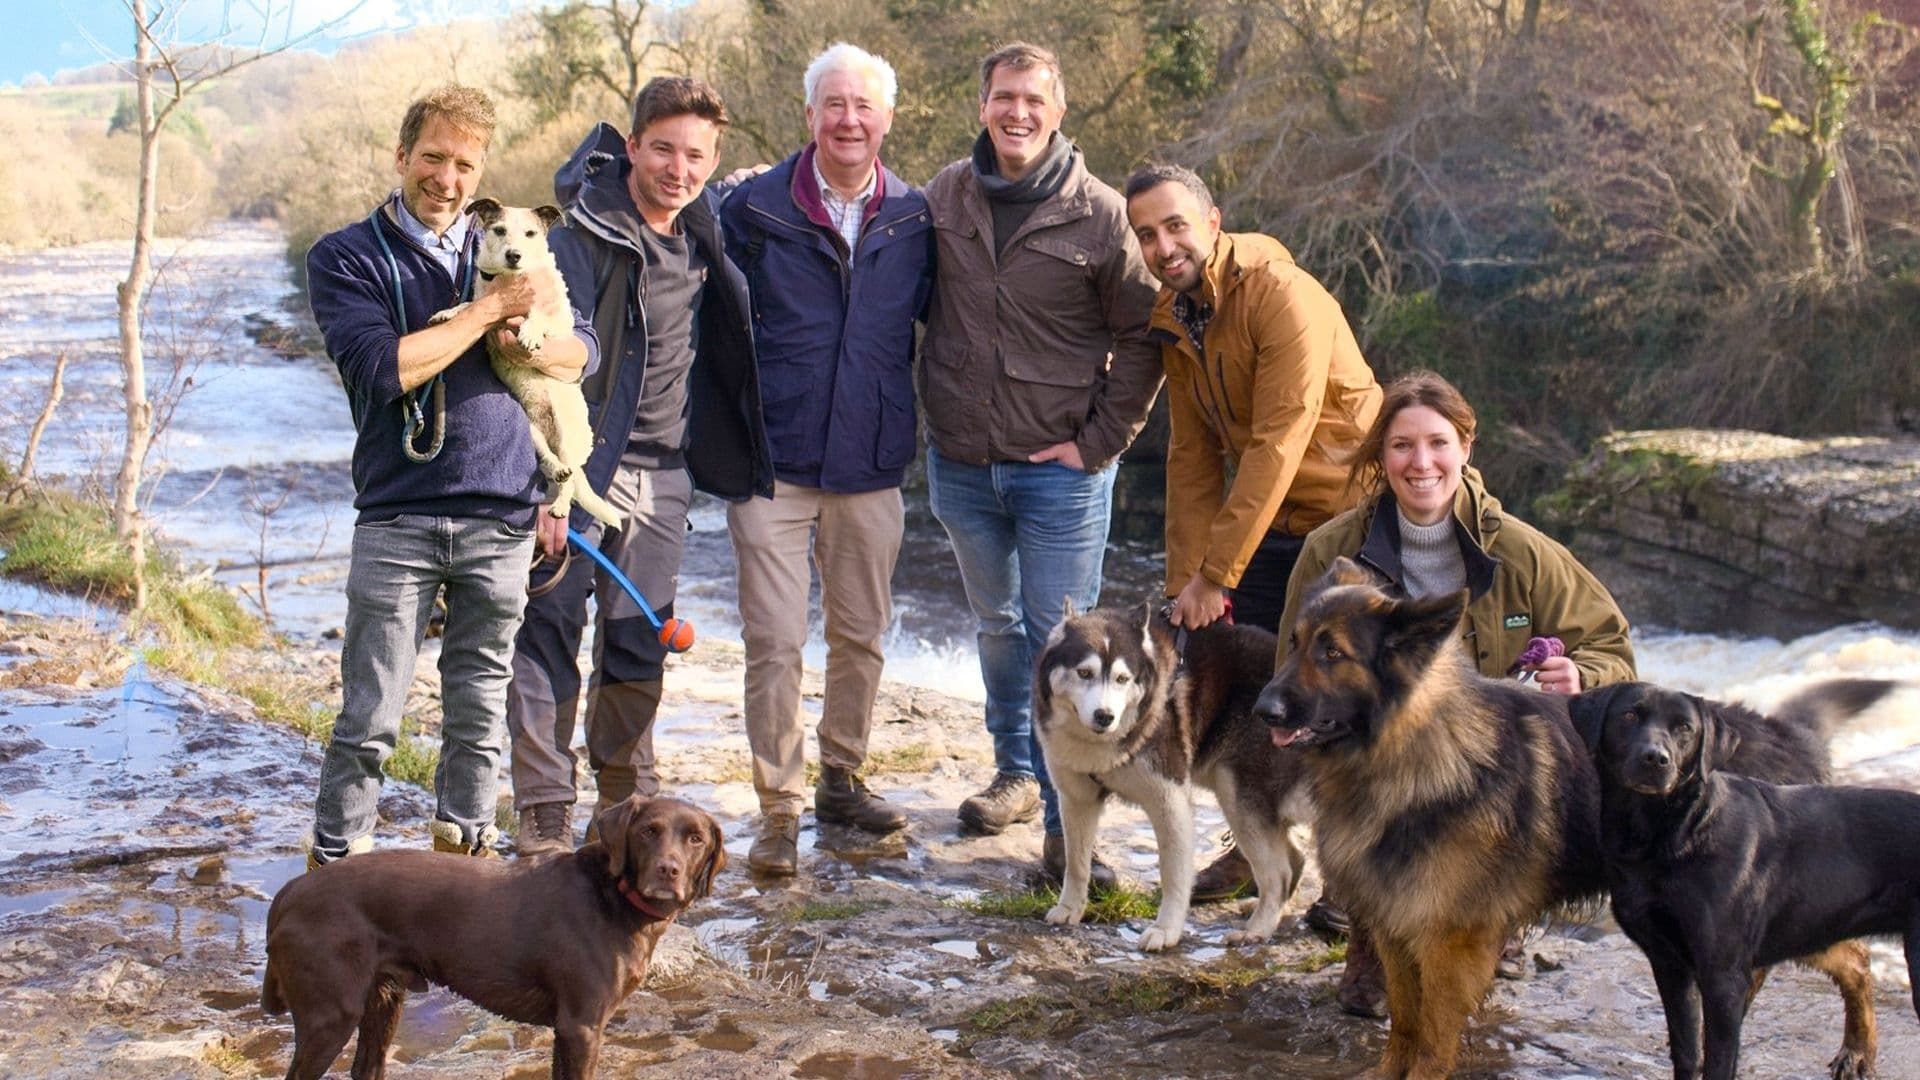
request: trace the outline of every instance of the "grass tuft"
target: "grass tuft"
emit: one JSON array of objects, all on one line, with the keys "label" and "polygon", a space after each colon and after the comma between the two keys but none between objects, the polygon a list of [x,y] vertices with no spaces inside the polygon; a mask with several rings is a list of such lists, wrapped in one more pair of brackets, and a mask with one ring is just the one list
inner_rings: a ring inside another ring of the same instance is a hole
[{"label": "grass tuft", "polygon": [[854,918],[867,912],[888,906],[882,903],[873,901],[833,901],[815,900],[800,905],[784,913],[786,918],[794,922],[815,921],[836,921]]},{"label": "grass tuft", "polygon": [[[1058,901],[1058,890],[1049,888],[1012,892],[990,892],[973,899],[948,901],[949,905],[975,914],[1014,919],[1041,919]],[[1082,922],[1100,924],[1120,923],[1132,919],[1151,919],[1158,914],[1158,894],[1124,888],[1110,891],[1096,891],[1090,897]]]}]

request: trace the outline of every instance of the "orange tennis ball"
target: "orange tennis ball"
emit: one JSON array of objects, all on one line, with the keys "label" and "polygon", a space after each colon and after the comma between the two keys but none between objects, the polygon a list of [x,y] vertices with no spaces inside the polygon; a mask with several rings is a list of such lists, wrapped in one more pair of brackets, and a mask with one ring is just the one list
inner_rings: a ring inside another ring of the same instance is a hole
[{"label": "orange tennis ball", "polygon": [[658,634],[658,640],[672,652],[683,652],[690,648],[694,641],[694,629],[690,622],[677,618],[670,618],[664,621]]}]

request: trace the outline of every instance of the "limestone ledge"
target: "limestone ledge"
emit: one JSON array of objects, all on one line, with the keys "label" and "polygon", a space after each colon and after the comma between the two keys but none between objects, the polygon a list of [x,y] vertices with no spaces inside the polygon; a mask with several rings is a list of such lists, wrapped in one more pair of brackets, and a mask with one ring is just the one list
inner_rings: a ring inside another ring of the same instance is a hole
[{"label": "limestone ledge", "polygon": [[1536,517],[1568,542],[1608,584],[1633,620],[1680,629],[1789,635],[1866,619],[1906,628],[1920,627],[1920,441],[1874,437],[1796,439],[1748,431],[1682,429],[1620,433],[1603,440],[1568,473],[1564,487],[1535,504]]}]

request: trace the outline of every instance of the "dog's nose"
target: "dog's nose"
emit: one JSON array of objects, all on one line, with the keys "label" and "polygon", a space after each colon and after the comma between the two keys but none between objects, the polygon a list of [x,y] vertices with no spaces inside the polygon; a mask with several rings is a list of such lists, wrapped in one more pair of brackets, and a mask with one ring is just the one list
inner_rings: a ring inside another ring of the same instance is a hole
[{"label": "dog's nose", "polygon": [[1093,714],[1093,726],[1098,730],[1105,730],[1112,727],[1115,721],[1115,715],[1111,710],[1103,709],[1097,709]]},{"label": "dog's nose", "polygon": [[517,267],[521,259],[520,253],[516,250],[508,250],[504,256],[505,264],[509,267]]},{"label": "dog's nose", "polygon": [[1661,769],[1667,768],[1671,762],[1671,757],[1666,749],[1656,746],[1651,746],[1643,749],[1640,756],[1640,760],[1643,766]]},{"label": "dog's nose", "polygon": [[1285,723],[1286,715],[1285,705],[1279,694],[1273,691],[1271,687],[1259,696],[1253,708],[1254,716],[1269,726],[1278,727]]}]

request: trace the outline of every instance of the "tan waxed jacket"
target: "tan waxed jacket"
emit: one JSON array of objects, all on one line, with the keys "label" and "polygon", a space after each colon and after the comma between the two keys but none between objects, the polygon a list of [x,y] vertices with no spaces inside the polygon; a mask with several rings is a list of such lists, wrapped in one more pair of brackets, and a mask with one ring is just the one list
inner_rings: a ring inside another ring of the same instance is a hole
[{"label": "tan waxed jacket", "polygon": [[992,211],[967,158],[947,166],[925,188],[937,235],[937,273],[922,348],[918,387],[931,445],[946,457],[971,464],[1020,459],[1056,443],[1074,441],[1089,472],[1115,459],[1139,433],[1161,381],[1159,351],[1147,336],[1156,285],[1144,265],[1118,193],[1088,172],[1076,150],[1072,171],[1059,193],[1038,205],[999,255],[995,253]]},{"label": "tan waxed jacket", "polygon": [[1282,243],[1261,234],[1221,234],[1204,271],[1201,300],[1215,309],[1205,331],[1206,357],[1201,356],[1174,312],[1175,291],[1162,288],[1152,318],[1153,335],[1162,345],[1171,427],[1165,479],[1167,595],[1177,595],[1197,570],[1217,586],[1235,587],[1269,529],[1300,537],[1355,503],[1360,493],[1349,484],[1350,458],[1379,412],[1383,394],[1336,299],[1295,262]]},{"label": "tan waxed jacket", "polygon": [[[1467,466],[1452,511],[1467,567],[1470,597],[1463,640],[1480,673],[1491,678],[1505,677],[1533,636],[1558,636],[1580,672],[1583,690],[1636,678],[1627,620],[1605,587],[1565,547],[1519,519],[1505,514],[1499,502],[1486,490],[1477,471]],[[1341,555],[1350,556],[1400,586],[1397,510],[1391,493],[1383,492],[1318,528],[1309,536],[1289,582],[1276,666],[1290,650],[1290,631],[1306,589]]]}]

